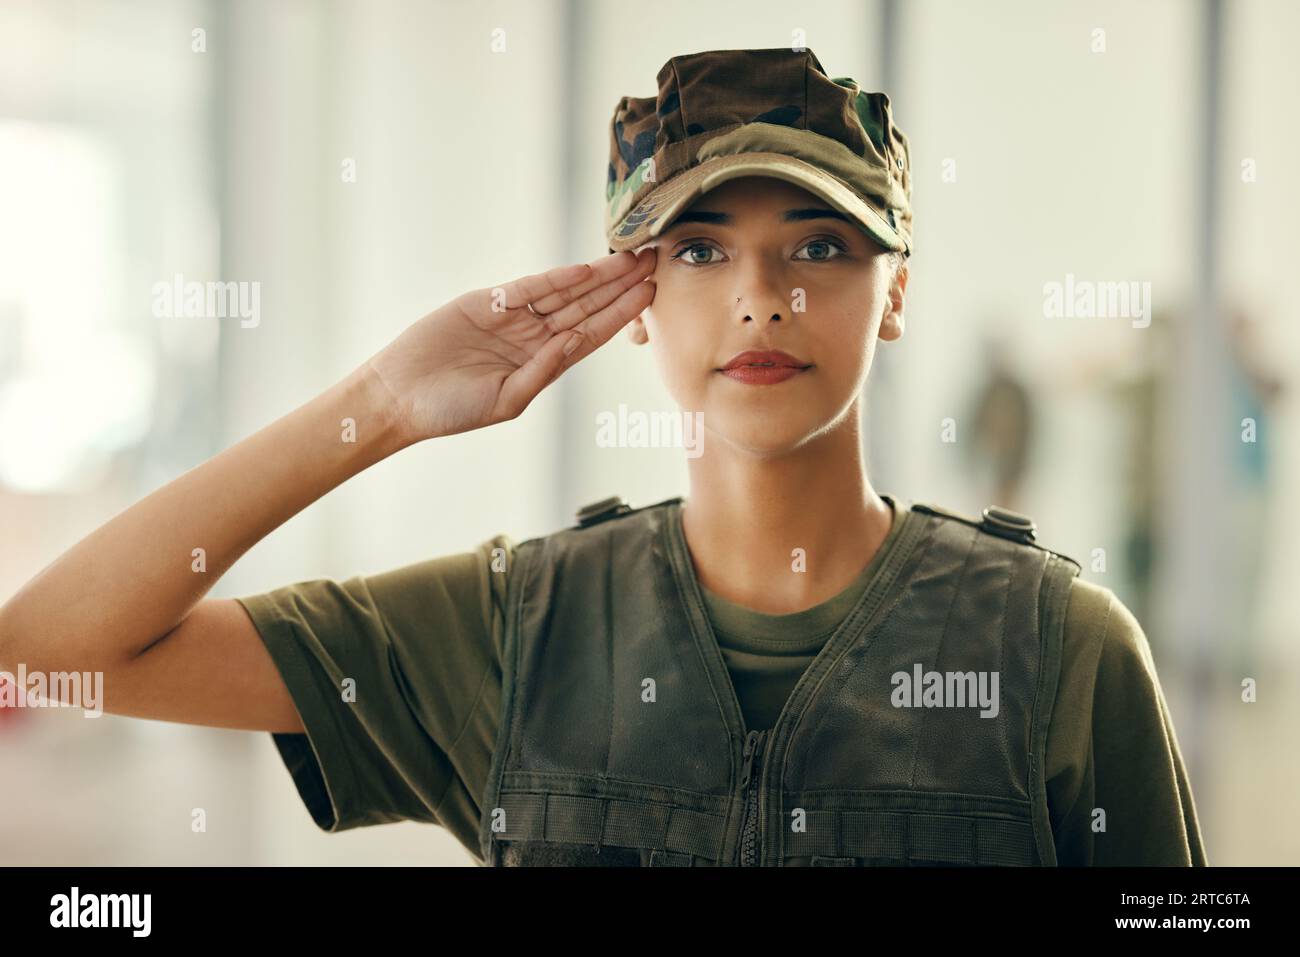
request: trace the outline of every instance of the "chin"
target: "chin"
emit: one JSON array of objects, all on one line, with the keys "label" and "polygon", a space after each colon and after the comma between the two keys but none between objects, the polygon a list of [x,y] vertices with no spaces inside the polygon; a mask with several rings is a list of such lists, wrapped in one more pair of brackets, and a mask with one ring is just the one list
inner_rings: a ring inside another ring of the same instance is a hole
[{"label": "chin", "polygon": [[[794,452],[825,431],[824,423],[817,421],[797,421],[786,416],[773,415],[756,409],[753,413],[731,414],[715,419],[709,429],[711,439],[722,442],[739,451],[762,457],[776,457]],[[707,426],[711,419],[706,411],[704,419]]]}]

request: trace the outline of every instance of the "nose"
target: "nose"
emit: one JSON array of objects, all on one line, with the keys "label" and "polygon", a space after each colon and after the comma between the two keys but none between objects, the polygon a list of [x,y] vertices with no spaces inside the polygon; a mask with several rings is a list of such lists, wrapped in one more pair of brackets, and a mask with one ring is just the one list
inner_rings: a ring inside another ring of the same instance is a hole
[{"label": "nose", "polygon": [[[741,321],[746,322],[750,322],[754,321],[754,317],[753,313],[745,312],[739,309],[739,305],[741,298],[737,296],[738,312],[742,312]],[[773,311],[768,318],[768,322],[780,322],[782,317],[780,311]]]},{"label": "nose", "polygon": [[761,270],[754,270],[741,281],[740,294],[735,297],[734,314],[738,321],[744,323],[757,322],[761,324],[776,323],[788,317],[792,310],[792,304],[776,286],[774,282],[763,275]]}]

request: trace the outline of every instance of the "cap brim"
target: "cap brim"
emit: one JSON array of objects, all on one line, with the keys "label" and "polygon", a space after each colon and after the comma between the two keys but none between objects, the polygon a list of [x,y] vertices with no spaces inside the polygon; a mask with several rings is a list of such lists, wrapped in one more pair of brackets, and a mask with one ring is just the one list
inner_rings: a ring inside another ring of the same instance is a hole
[{"label": "cap brim", "polygon": [[[708,159],[663,183],[644,198],[621,220],[608,241],[611,252],[634,249],[658,236],[684,210],[697,198],[727,181],[744,176],[765,176],[785,180],[808,190],[854,220],[869,235],[889,250],[905,251],[905,243],[880,212],[864,201],[846,185],[820,168],[784,153],[762,152],[747,152]],[[632,231],[619,235],[629,222],[638,223]]]}]

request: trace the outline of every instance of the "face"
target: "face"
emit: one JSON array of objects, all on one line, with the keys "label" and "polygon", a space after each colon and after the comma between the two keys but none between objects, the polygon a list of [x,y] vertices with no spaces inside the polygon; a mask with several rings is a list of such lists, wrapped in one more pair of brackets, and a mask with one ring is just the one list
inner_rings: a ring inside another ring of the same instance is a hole
[{"label": "face", "polygon": [[[878,339],[894,340],[902,336],[906,264],[895,271],[884,248],[818,197],[793,184],[770,177],[743,177],[728,181],[700,197],[648,245],[657,247],[654,304],[626,328],[631,340],[650,344],[668,390],[683,410],[703,413],[703,425],[713,437],[739,450],[770,456],[791,451],[855,417]],[[723,371],[734,358],[748,350],[787,352],[799,369],[757,368]]]}]

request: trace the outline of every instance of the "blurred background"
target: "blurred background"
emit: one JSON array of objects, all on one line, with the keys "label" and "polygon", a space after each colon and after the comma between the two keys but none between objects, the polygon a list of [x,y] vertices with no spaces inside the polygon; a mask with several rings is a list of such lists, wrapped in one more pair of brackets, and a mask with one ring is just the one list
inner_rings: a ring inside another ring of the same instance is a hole
[{"label": "blurred background", "polygon": [[[1109,2],[698,2],[659,0],[650,7],[578,0],[498,2],[6,2],[0,6],[0,600],[119,510],[326,389],[420,316],[463,291],[603,254],[602,218],[610,117],[621,95],[652,96],[667,58],[710,49],[807,45],[831,74],[889,93],[898,125],[911,137],[916,233],[904,339],[878,349],[867,394],[868,463],[876,490],[973,514],[996,503],[1033,516],[1042,542],[1081,561],[1084,577],[1113,589],[1144,624],[1191,776],[1210,864],[1300,864],[1300,826],[1290,808],[1300,783],[1300,665],[1287,545],[1300,537],[1299,442],[1300,301],[1283,284],[1300,257],[1296,37],[1300,6],[1281,0]],[[471,863],[443,830],[407,822],[326,835],[314,826],[268,736],[58,710],[0,710],[0,865]],[[673,410],[650,356],[619,337],[547,390],[518,421],[409,448],[335,490],[257,545],[213,588],[212,597],[243,595],[314,577],[348,578],[471,547],[500,531],[519,540],[569,525],[578,506],[615,494],[641,506],[688,491],[682,450],[598,448],[595,414],[617,408]],[[174,278],[260,282],[260,320],[155,317],[153,285]],[[1151,320],[1045,316],[1046,283],[1149,282]],[[208,808],[208,833],[190,833],[190,808]],[[1244,679],[1256,680],[1258,701],[1242,702]]]}]

